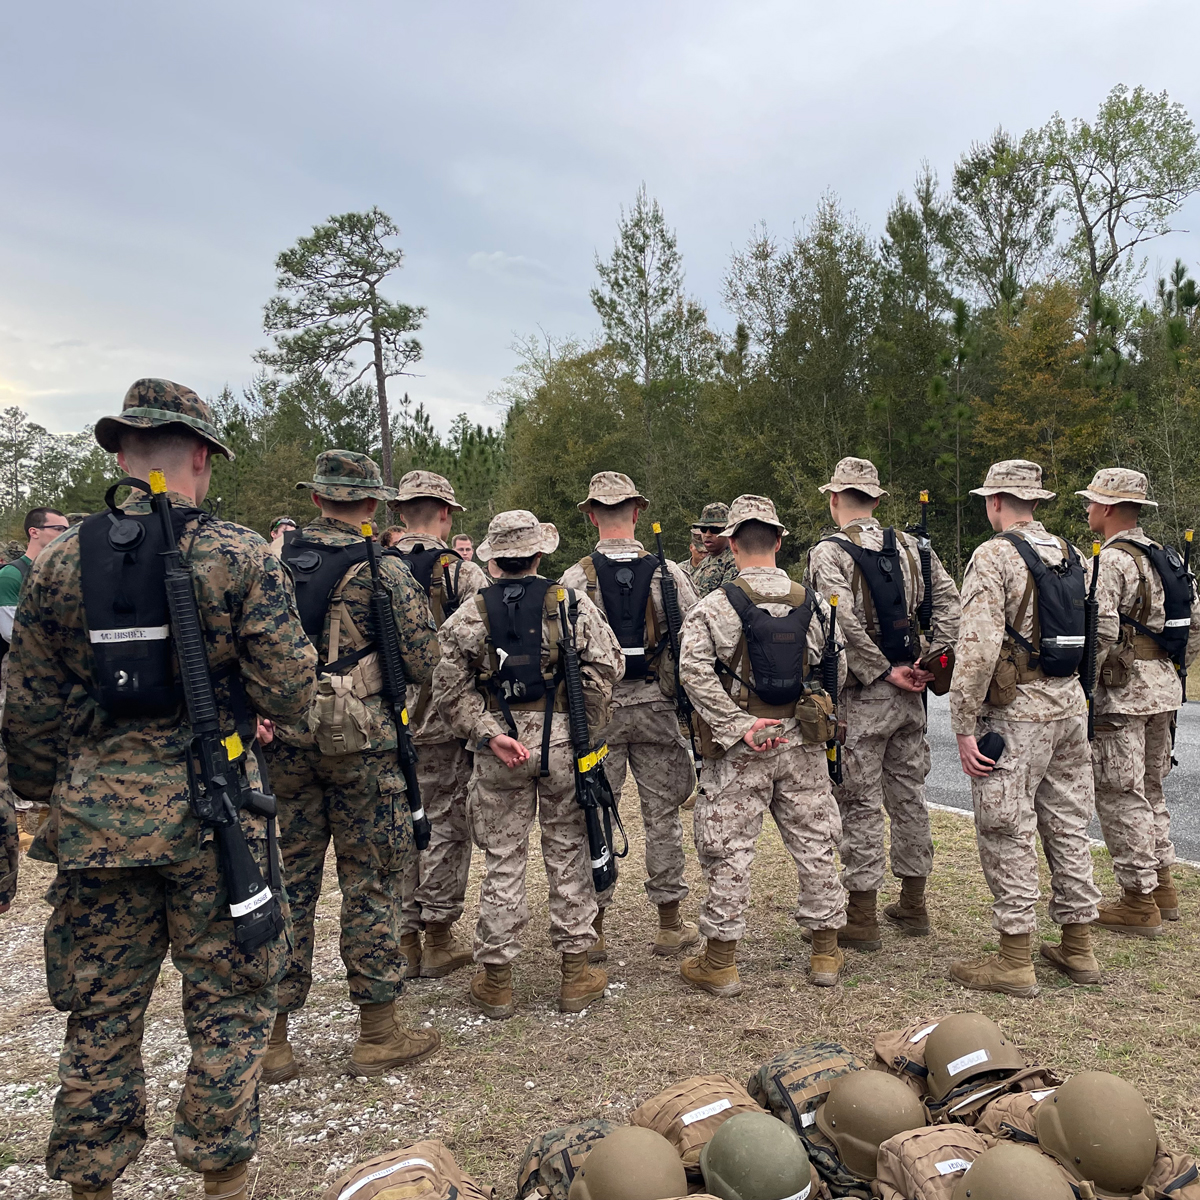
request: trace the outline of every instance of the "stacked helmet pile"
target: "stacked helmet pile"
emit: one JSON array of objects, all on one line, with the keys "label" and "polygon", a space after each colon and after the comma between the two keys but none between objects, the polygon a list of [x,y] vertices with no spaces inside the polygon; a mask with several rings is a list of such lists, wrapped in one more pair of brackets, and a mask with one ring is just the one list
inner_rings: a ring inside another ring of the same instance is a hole
[{"label": "stacked helmet pile", "polygon": [[[668,1086],[635,1108],[626,1127],[596,1118],[539,1135],[526,1147],[517,1180],[517,1200],[667,1200],[701,1194],[724,1200],[825,1200],[832,1197],[891,1200],[1072,1200],[1089,1196],[1138,1200],[1200,1200],[1200,1168],[1192,1157],[1162,1148],[1147,1103],[1130,1083],[1106,1072],[1084,1072],[1064,1080],[1028,1060],[994,1022],[977,1012],[920,1021],[876,1037],[874,1062],[867,1064],[837,1042],[816,1042],[784,1051],[762,1064],[744,1087],[727,1074],[693,1076]],[[324,1200],[427,1196],[453,1200],[453,1187],[473,1200],[492,1200],[492,1193],[463,1175],[441,1143],[428,1142],[363,1163],[333,1185]]]}]

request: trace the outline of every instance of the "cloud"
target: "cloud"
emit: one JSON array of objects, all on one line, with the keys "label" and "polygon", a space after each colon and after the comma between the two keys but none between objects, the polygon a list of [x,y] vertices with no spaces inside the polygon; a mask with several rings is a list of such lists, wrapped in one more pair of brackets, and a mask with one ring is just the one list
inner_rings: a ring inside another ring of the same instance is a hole
[{"label": "cloud", "polygon": [[565,288],[568,284],[549,267],[535,259],[520,255],[512,255],[502,251],[477,251],[468,256],[467,263],[470,268],[506,280]]}]

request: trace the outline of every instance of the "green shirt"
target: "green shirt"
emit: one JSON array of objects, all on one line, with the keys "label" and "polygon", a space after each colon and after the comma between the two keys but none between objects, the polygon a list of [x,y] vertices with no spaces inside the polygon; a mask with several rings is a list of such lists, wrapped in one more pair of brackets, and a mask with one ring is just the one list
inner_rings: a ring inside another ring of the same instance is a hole
[{"label": "green shirt", "polygon": [[[24,576],[22,572],[15,563],[7,563],[0,571],[0,637],[7,642],[11,641],[14,620]],[[23,562],[27,564],[25,575],[33,562],[25,554],[16,562]]]}]

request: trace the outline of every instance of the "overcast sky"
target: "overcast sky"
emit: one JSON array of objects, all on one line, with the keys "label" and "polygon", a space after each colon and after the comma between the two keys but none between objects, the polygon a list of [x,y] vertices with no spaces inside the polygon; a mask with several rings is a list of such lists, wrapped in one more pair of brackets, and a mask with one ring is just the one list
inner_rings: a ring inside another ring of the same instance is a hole
[{"label": "overcast sky", "polygon": [[[249,381],[277,253],[330,214],[379,205],[400,225],[407,263],[391,287],[396,298],[428,307],[421,375],[404,384],[444,428],[458,410],[495,421],[487,396],[513,367],[513,337],[536,332],[588,335],[597,325],[588,298],[595,252],[609,253],[619,210],[644,180],[677,230],[690,288],[724,329],[719,283],[729,256],[761,218],[786,235],[830,188],[877,234],[889,203],[926,157],[945,180],[957,155],[1000,123],[1018,133],[1052,115],[1091,116],[1115,82],[1166,90],[1200,119],[1200,4],[1145,2],[801,2],[409,3],[329,2],[43,3],[6,5],[0,68],[0,405],[17,403],[53,431],[74,430],[117,408],[126,386],[139,375],[166,375],[208,394]],[[1200,274],[1200,233],[1179,234],[1148,249],[1152,275],[1181,255]],[[1179,224],[1200,232],[1200,203],[1193,199]]]}]

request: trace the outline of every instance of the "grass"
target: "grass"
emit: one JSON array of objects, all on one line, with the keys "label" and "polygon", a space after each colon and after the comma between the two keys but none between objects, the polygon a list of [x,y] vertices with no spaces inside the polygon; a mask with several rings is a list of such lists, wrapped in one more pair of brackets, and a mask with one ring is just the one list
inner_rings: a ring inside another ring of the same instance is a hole
[{"label": "grass", "polygon": [[[301,1080],[263,1092],[260,1149],[252,1168],[256,1200],[316,1197],[346,1165],[429,1136],[446,1141],[466,1170],[510,1198],[522,1150],[532,1134],[592,1114],[622,1120],[635,1105],[675,1078],[724,1070],[743,1079],[779,1049],[817,1039],[835,1039],[869,1059],[874,1032],[954,1011],[981,1010],[996,1019],[1033,1059],[1067,1075],[1084,1069],[1116,1070],[1149,1099],[1165,1144],[1194,1151],[1200,1146],[1200,952],[1195,932],[1200,899],[1200,877],[1178,867],[1183,919],[1157,942],[1096,934],[1104,986],[1080,988],[1039,967],[1042,995],[1031,1001],[963,991],[946,979],[951,959],[994,945],[988,892],[981,876],[969,820],[935,811],[936,868],[929,890],[936,936],[910,940],[886,931],[882,952],[850,956],[843,985],[819,990],[805,983],[806,951],[791,916],[795,893],[794,869],[770,823],[758,846],[748,931],[738,955],[746,990],[736,1001],[720,1001],[683,987],[674,962],[652,957],[653,913],[644,900],[638,834],[608,923],[610,996],[585,1014],[563,1017],[555,1008],[558,972],[547,941],[544,876],[535,859],[530,872],[532,920],[515,974],[518,1014],[510,1021],[491,1023],[471,1011],[464,996],[470,971],[409,987],[401,1004],[410,1022],[431,1022],[443,1032],[444,1048],[428,1063],[383,1079],[359,1082],[343,1072],[356,1030],[337,955],[336,888],[331,868],[319,914],[317,980],[306,1008],[293,1023],[293,1039],[305,1071]],[[0,1197],[60,1195],[42,1167],[63,1020],[46,999],[41,961],[42,896],[50,869],[24,860],[20,896],[0,923]],[[146,1039],[149,1144],[116,1187],[116,1197],[196,1195],[199,1183],[174,1163],[168,1138],[188,1052],[179,1014],[179,976],[167,965],[149,1010]],[[689,837],[690,916],[704,890]],[[1114,888],[1108,856],[1095,853],[1097,880],[1108,895]]]}]

